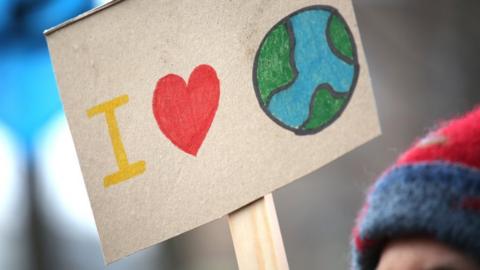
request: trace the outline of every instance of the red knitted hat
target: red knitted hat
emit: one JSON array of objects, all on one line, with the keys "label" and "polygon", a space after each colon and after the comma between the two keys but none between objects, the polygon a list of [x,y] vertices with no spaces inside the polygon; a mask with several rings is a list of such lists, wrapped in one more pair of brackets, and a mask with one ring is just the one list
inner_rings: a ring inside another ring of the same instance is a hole
[{"label": "red knitted hat", "polygon": [[385,244],[392,239],[414,235],[426,235],[455,248],[476,259],[480,258],[480,107],[464,116],[444,123],[437,129],[415,143],[410,149],[400,156],[396,163],[383,174],[371,188],[365,204],[357,219],[357,223],[353,231],[352,247],[353,255],[353,270],[371,270],[375,269]]}]

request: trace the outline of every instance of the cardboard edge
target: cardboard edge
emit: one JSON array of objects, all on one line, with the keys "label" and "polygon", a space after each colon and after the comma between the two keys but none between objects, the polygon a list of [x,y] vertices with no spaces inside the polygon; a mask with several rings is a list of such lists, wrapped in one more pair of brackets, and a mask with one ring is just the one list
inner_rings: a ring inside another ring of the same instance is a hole
[{"label": "cardboard edge", "polygon": [[55,32],[68,26],[84,19],[101,11],[119,3],[125,1],[123,0],[111,0],[111,1],[83,13],[58,25],[48,29],[43,32],[44,35],[47,36]]}]

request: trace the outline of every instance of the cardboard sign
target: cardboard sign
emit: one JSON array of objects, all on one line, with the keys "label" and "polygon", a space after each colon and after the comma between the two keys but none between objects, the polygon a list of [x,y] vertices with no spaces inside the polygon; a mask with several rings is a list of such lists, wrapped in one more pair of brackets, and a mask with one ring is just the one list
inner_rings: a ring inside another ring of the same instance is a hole
[{"label": "cardboard sign", "polygon": [[46,32],[49,47],[64,107],[76,147],[106,259],[110,262],[221,217],[262,196],[315,170],[378,135],[380,130],[366,62],[351,2],[347,0],[201,1],[126,0],[115,2]]}]

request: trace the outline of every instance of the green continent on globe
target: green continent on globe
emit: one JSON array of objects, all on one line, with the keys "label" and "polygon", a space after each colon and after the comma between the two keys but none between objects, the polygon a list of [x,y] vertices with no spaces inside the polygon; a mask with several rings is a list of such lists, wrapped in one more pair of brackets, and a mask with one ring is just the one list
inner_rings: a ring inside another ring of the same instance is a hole
[{"label": "green continent on globe", "polygon": [[290,55],[291,49],[289,35],[285,22],[275,27],[265,39],[258,55],[256,77],[258,84],[259,92],[261,100],[264,106],[268,104],[268,100],[272,91],[281,87],[291,82],[294,78],[294,74],[293,69],[290,64]]},{"label": "green continent on globe", "polygon": [[347,26],[343,20],[339,16],[333,15],[332,16],[330,23],[328,27],[328,35],[331,42],[334,47],[344,56],[353,61],[354,60],[353,53],[352,42],[347,30]]},{"label": "green continent on globe", "polygon": [[315,129],[331,121],[334,116],[339,112],[345,103],[347,99],[345,96],[336,97],[332,95],[328,89],[324,88],[319,88],[316,92],[314,98],[309,118],[308,119],[303,126],[303,130],[308,130]]}]

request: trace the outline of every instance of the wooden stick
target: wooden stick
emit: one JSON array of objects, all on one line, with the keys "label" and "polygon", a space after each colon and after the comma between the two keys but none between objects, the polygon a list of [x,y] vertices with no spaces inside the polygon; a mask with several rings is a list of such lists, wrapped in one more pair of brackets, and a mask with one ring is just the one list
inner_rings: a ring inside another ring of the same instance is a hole
[{"label": "wooden stick", "polygon": [[237,260],[240,270],[288,270],[289,268],[277,217],[272,195],[270,194],[228,215],[229,225],[232,237]]}]

